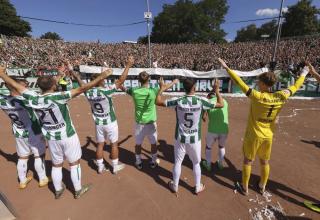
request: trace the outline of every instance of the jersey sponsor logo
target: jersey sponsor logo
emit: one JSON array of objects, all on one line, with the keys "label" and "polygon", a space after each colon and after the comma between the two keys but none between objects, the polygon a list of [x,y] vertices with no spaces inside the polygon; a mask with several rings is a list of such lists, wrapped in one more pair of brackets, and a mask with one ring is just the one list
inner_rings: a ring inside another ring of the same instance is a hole
[{"label": "jersey sponsor logo", "polygon": [[271,123],[275,120],[273,119],[267,119],[259,118],[258,121],[264,123]]},{"label": "jersey sponsor logo", "polygon": [[50,125],[44,124],[43,126],[45,130],[57,130],[62,128],[66,126],[65,123],[59,123],[61,124],[54,125]]},{"label": "jersey sponsor logo", "polygon": [[198,129],[184,129],[183,132],[185,134],[193,134],[198,132]]}]

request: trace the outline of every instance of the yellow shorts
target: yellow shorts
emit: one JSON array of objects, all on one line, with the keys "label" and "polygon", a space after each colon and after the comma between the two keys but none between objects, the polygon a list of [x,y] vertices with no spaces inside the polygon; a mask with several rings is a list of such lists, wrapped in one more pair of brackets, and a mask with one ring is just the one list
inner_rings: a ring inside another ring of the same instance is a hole
[{"label": "yellow shorts", "polygon": [[266,160],[270,160],[272,145],[272,138],[270,138],[266,139],[252,136],[248,136],[244,138],[243,147],[243,152],[245,157],[250,160],[254,160],[256,156],[257,153],[259,158],[259,159]]}]

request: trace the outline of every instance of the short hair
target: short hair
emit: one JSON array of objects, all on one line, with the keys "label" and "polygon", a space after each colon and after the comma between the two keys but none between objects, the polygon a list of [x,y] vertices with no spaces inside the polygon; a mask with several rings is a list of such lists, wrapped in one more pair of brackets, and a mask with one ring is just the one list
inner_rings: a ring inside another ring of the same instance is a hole
[{"label": "short hair", "polygon": [[196,81],[190,78],[188,78],[184,80],[183,83],[184,88],[186,92],[186,93],[190,93],[192,89],[196,82]]},{"label": "short hair", "polygon": [[269,87],[271,87],[275,84],[277,80],[275,74],[272,72],[265,72],[258,76],[258,80],[262,82]]},{"label": "short hair", "polygon": [[144,84],[149,80],[150,76],[146,71],[142,71],[144,72],[139,73],[138,79],[141,84]]},{"label": "short hair", "polygon": [[56,83],[56,81],[53,76],[40,76],[37,81],[37,84],[42,91],[47,91],[51,89],[52,89],[52,88]]}]

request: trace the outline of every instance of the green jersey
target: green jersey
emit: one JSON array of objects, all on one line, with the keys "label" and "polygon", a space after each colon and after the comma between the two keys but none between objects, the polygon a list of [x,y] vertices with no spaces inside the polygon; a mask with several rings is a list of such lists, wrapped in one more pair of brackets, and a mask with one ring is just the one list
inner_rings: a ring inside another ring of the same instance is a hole
[{"label": "green jersey", "polygon": [[215,104],[210,103],[208,99],[201,97],[196,96],[185,96],[178,98],[171,98],[165,102],[166,107],[174,107],[176,111],[176,129],[175,136],[176,140],[182,143],[189,143],[193,144],[201,140],[201,126],[202,112],[210,109],[215,108]]},{"label": "green jersey", "polygon": [[138,87],[134,88],[128,88],[126,92],[133,97],[135,108],[135,119],[137,123],[142,124],[146,124],[154,122],[157,120],[156,106],[155,103],[156,97],[158,93],[159,89],[157,88],[153,88]]},{"label": "green jersey", "polygon": [[116,85],[114,84],[107,88],[103,88],[99,87],[93,88],[87,91],[85,94],[86,97],[90,103],[94,121],[96,125],[106,125],[116,121],[116,118],[112,100],[111,95],[116,92]]},{"label": "green jersey", "polygon": [[27,105],[33,109],[40,123],[43,134],[47,140],[62,140],[65,138],[73,136],[76,132],[70,116],[69,109],[67,103],[72,97],[70,91],[66,92],[59,92],[40,95],[30,90],[26,90],[22,95],[27,101],[28,99]]},{"label": "green jersey", "polygon": [[8,96],[0,95],[0,109],[2,109],[8,116],[11,120],[13,133],[16,138],[28,138],[30,134],[31,135],[37,135],[41,134],[41,129],[36,117],[32,109],[26,106],[26,100],[21,96]]},{"label": "green jersey", "polygon": [[[228,134],[229,130],[228,110],[228,104],[226,100],[222,100],[224,101],[224,107],[222,108],[212,109],[207,111],[208,113],[209,122],[208,125],[208,132],[216,134]],[[210,99],[211,104],[212,103],[216,103],[218,98],[214,97]]]}]

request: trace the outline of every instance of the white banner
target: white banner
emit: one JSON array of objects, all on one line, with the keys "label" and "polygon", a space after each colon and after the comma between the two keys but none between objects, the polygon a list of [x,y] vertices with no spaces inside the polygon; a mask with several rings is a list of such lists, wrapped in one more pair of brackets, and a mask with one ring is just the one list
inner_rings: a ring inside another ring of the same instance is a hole
[{"label": "white banner", "polygon": [[[229,77],[228,73],[224,69],[214,70],[208,72],[194,71],[183,69],[173,69],[153,68],[130,68],[129,75],[132,75],[137,76],[140,72],[145,71],[147,71],[150,75],[169,76],[181,76],[195,78],[207,78],[205,79],[214,78]],[[106,69],[109,69],[105,67],[94,66],[80,65],[80,72],[82,73],[86,73],[91,74],[100,73]],[[240,71],[236,71],[237,74],[241,77],[252,77],[262,74],[260,73],[268,72],[268,68],[263,68],[259,69],[247,72]],[[115,76],[121,75],[124,69],[118,68],[112,68],[113,70],[113,75],[117,75]]]}]

